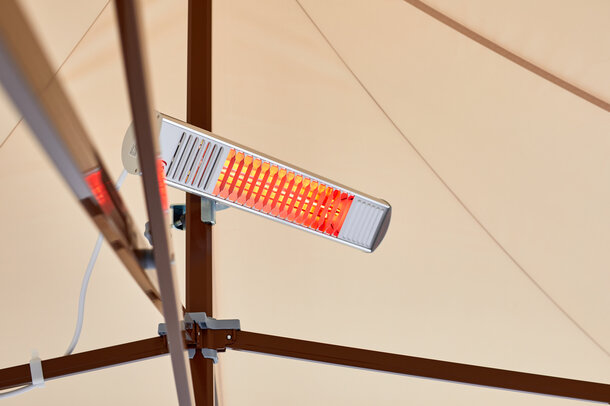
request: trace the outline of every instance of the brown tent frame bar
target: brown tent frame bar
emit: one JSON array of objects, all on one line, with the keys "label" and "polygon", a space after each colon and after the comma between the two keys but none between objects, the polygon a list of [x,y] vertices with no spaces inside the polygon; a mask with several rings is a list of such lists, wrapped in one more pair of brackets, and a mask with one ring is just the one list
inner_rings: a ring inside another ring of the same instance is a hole
[{"label": "brown tent frame bar", "polygon": [[[276,336],[237,330],[201,330],[202,339],[200,347],[215,349],[222,352],[228,349],[304,360],[418,377],[547,395],[610,403],[610,385],[606,384],[562,378],[437,360],[335,345]],[[45,379],[49,379],[150,358],[168,353],[167,345],[163,336],[135,342],[48,360],[42,362]],[[18,366],[0,370],[0,389],[6,389],[31,382],[29,363]]]},{"label": "brown tent frame bar", "polygon": [[[167,223],[162,214],[163,208],[155,164],[158,146],[154,137],[154,124],[146,78],[145,60],[140,43],[137,20],[137,3],[126,0],[117,0],[117,10],[133,114],[144,176],[145,194],[155,241],[154,255],[163,297],[163,304],[159,291],[143,270],[140,256],[143,245],[131,219],[110,181],[98,154],[86,134],[59,83],[52,80],[52,72],[32,31],[16,2],[7,0],[0,5],[0,77],[60,172],[129,271],[153,303],[166,317],[168,332],[176,333],[180,313],[170,261],[172,253],[167,234]],[[160,356],[171,352],[180,405],[192,404],[214,406],[212,361],[196,351],[189,368],[173,361],[184,359],[184,348],[243,351],[468,384],[610,403],[610,385],[388,353],[236,330],[201,330],[197,340],[179,336],[157,337],[42,361],[43,376],[47,380]],[[211,131],[212,17],[212,0],[189,0],[188,49],[187,122]],[[213,314],[212,277],[212,225],[201,222],[201,202],[199,197],[187,194],[186,240],[186,311]],[[31,383],[30,365],[26,364],[0,370],[0,391]],[[104,206],[84,177],[98,170],[104,186],[111,205]]]},{"label": "brown tent frame bar", "polygon": [[[45,360],[42,360],[42,367],[45,381],[72,375],[120,365],[156,357],[169,353],[165,337],[155,337],[128,343]],[[30,364],[25,364],[0,370],[0,389],[8,389],[31,383]]]},{"label": "brown tent frame bar", "polygon": [[[242,331],[225,332],[232,336],[230,341],[225,333],[226,348],[244,351],[345,366],[439,380],[533,393],[588,400],[610,402],[610,385],[521,372],[430,359],[348,347],[295,339]],[[223,333],[213,332],[219,337]]]}]

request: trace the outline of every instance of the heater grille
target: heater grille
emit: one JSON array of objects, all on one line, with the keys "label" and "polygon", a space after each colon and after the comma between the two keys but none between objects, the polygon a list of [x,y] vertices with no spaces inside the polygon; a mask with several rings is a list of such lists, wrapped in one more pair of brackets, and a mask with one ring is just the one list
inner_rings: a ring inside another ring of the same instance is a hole
[{"label": "heater grille", "polygon": [[160,142],[167,184],[180,189],[219,201],[310,232],[368,251],[374,250],[385,233],[389,219],[390,207],[387,203],[337,185],[254,152],[167,116],[160,116]]},{"label": "heater grille", "polygon": [[340,189],[330,186],[285,167],[265,161],[233,148],[229,153],[214,189],[213,195],[284,220],[333,237],[338,237],[345,220],[346,215],[355,196]]}]

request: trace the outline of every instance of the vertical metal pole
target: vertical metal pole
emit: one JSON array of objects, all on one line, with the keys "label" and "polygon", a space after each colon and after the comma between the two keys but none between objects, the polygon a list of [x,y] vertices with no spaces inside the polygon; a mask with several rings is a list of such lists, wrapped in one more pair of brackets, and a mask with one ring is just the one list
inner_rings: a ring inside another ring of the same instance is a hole
[{"label": "vertical metal pole", "polygon": [[[211,131],[212,113],[211,103],[212,99],[212,0],[189,0],[188,19],[187,101],[187,122],[201,128]],[[200,197],[186,193],[186,308],[187,312],[206,312],[210,317],[213,313],[212,300],[212,225],[201,223],[201,202]],[[214,406],[213,366],[212,360],[203,358],[202,353],[198,353],[190,361],[193,385],[196,405]]]}]

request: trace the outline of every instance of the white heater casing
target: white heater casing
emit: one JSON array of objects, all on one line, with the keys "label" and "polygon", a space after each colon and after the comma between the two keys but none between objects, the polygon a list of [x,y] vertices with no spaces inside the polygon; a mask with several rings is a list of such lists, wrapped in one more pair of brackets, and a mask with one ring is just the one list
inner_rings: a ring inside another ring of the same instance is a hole
[{"label": "white heater casing", "polygon": [[[217,201],[276,221],[368,252],[374,251],[381,242],[388,228],[391,215],[391,206],[385,201],[371,197],[275,159],[168,116],[158,113],[158,124],[161,155],[165,168],[166,184],[184,191]],[[353,198],[338,235],[314,229],[246,205],[213,193],[231,150],[264,162],[298,176],[309,179]],[[122,149],[122,158],[125,169],[132,174],[140,174],[134,135],[132,125],[126,133]]]}]

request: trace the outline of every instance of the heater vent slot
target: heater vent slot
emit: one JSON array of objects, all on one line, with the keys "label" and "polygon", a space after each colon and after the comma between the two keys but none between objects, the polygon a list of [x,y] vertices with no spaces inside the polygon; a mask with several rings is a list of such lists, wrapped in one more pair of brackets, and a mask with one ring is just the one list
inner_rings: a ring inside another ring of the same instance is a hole
[{"label": "heater vent slot", "polygon": [[373,246],[373,241],[382,222],[385,213],[387,209],[381,206],[366,200],[356,198],[353,203],[350,211],[347,215],[344,226],[339,234],[339,238],[358,245],[369,247]]},{"label": "heater vent slot", "polygon": [[201,162],[201,177],[197,183],[197,189],[203,190],[209,192],[212,190],[222,168],[222,160],[223,156],[226,152],[226,148],[218,144],[212,142],[208,142],[208,148],[209,152],[206,151],[206,153]]},{"label": "heater vent slot", "polygon": [[181,157],[184,151],[186,134],[183,132],[177,145],[174,151],[166,171],[166,178],[170,178],[170,174],[176,172],[176,168]]},{"label": "heater vent slot", "polygon": [[167,169],[166,175],[167,179],[179,184],[193,188],[205,191],[212,189],[219,174],[220,170],[222,156],[225,148],[219,144],[195,135],[186,133],[182,133]]}]

